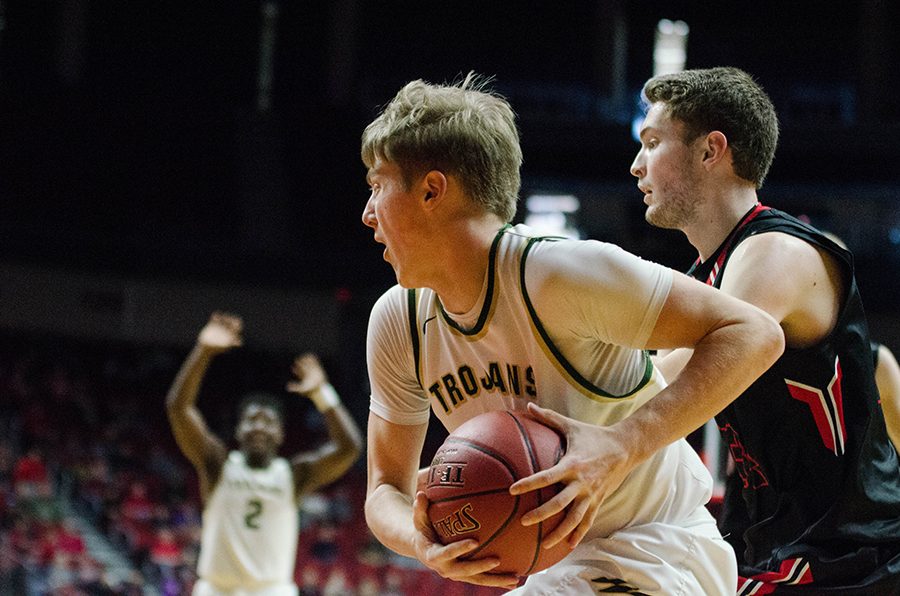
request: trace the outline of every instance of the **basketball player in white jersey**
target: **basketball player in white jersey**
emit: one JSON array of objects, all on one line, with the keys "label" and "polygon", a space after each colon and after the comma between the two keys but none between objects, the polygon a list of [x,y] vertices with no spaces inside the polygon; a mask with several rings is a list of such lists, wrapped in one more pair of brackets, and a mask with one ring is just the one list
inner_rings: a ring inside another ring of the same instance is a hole
[{"label": "basketball player in white jersey", "polygon": [[235,316],[215,312],[200,333],[196,344],[180,370],[167,396],[167,412],[178,445],[197,470],[203,502],[202,534],[195,596],[292,596],[298,593],[294,578],[298,530],[298,509],[300,496],[334,481],[344,474],[360,455],[362,444],[360,432],[327,379],[324,371],[315,356],[307,354],[297,358],[292,366],[296,380],[288,383],[287,389],[310,399],[325,418],[330,440],[315,451],[297,454],[288,460],[277,455],[284,436],[282,416],[278,399],[266,394],[249,394],[241,404],[239,421],[235,433],[240,449],[229,451],[222,440],[211,432],[195,404],[202,381],[210,363],[217,354],[241,345],[242,320]]},{"label": "basketball player in white jersey", "polygon": [[[514,483],[510,491],[517,494],[557,483],[565,485],[557,496],[525,516],[523,523],[535,524],[566,508],[566,519],[546,538],[549,545],[565,540],[574,552],[548,570],[531,576],[517,591],[526,594],[583,594],[610,593],[701,595],[734,593],[736,582],[736,560],[704,506],[711,493],[711,478],[683,437],[707,421],[770,365],[784,349],[781,331],[767,314],[677,273],[600,242],[537,238],[526,225],[508,226],[514,215],[520,181],[521,153],[512,109],[470,76],[457,86],[437,86],[418,81],[407,84],[363,133],[362,152],[371,193],[362,215],[400,282],[378,299],[370,318],[367,345],[371,395],[368,435],[367,523],[379,540],[396,552],[417,559],[446,578],[513,589],[520,578],[492,573],[496,559],[465,559],[477,545],[472,539],[441,546],[427,521],[427,500],[415,485],[430,409],[450,431],[481,412],[498,409],[521,409],[564,433],[568,451],[555,467]],[[693,345],[695,357],[668,388],[643,349]]]}]

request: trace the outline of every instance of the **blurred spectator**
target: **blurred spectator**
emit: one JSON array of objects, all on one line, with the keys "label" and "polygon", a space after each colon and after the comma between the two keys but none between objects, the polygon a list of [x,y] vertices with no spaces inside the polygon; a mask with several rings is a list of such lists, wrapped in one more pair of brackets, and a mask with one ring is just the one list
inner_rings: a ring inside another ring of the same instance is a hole
[{"label": "blurred spectator", "polygon": [[153,523],[156,506],[147,493],[146,485],[140,481],[133,481],[128,488],[128,492],[119,509],[118,530],[132,554],[134,562],[139,566],[144,562],[154,533]]},{"label": "blurred spectator", "polygon": [[324,563],[329,563],[333,562],[340,552],[337,543],[338,529],[329,522],[319,525],[316,531],[315,538],[310,550],[313,556],[320,561]]},{"label": "blurred spectator", "polygon": [[0,594],[7,595],[24,594],[26,589],[26,580],[24,567],[22,564],[21,553],[17,552],[8,536],[0,535]]},{"label": "blurred spectator", "polygon": [[17,498],[23,501],[42,498],[46,499],[52,497],[52,491],[49,473],[40,450],[37,446],[33,446],[17,460],[13,472],[13,486]]},{"label": "blurred spectator", "polygon": [[316,566],[309,564],[304,567],[300,575],[299,590],[298,596],[322,596],[322,592],[320,588],[320,573]]},{"label": "blurred spectator", "polygon": [[150,547],[149,559],[150,563],[160,569],[163,576],[175,574],[175,570],[184,563],[183,549],[175,538],[175,534],[169,529],[164,527],[157,530],[155,537]]},{"label": "blurred spectator", "polygon": [[350,596],[356,594],[348,578],[347,572],[341,566],[335,566],[331,571],[322,590],[323,596]]},{"label": "blurred spectator", "polygon": [[13,472],[13,489],[18,508],[22,511],[42,521],[50,521],[58,518],[58,510],[54,498],[50,475],[41,450],[34,444],[16,462]]},{"label": "blurred spectator", "polygon": [[53,538],[55,550],[70,558],[76,559],[81,557],[86,554],[86,546],[83,538],[77,528],[74,518],[64,518],[61,523],[54,527],[51,534]]}]

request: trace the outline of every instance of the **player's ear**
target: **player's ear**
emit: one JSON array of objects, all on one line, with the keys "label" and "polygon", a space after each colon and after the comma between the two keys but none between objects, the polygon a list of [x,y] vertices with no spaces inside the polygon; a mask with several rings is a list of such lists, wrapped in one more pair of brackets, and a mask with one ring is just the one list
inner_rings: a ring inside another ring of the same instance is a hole
[{"label": "player's ear", "polygon": [[441,201],[446,194],[448,182],[445,174],[438,170],[430,170],[424,177],[422,183],[422,200],[426,209],[430,209],[436,207]]},{"label": "player's ear", "polygon": [[703,164],[708,170],[719,164],[723,159],[729,148],[727,137],[721,131],[715,130],[706,135],[703,142]]}]

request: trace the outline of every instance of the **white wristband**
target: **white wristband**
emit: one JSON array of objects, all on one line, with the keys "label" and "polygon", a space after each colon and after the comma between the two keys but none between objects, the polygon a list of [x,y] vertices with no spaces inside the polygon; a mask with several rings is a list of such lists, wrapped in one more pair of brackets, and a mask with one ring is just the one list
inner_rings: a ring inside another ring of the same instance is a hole
[{"label": "white wristband", "polygon": [[314,404],[319,412],[324,412],[340,405],[340,399],[334,387],[330,383],[325,383],[309,393],[308,396]]}]

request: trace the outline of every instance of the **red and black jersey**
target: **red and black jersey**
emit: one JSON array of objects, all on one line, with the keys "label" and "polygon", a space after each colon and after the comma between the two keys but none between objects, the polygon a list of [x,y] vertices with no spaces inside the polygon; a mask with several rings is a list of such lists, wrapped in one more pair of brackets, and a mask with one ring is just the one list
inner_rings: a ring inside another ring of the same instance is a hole
[{"label": "red and black jersey", "polygon": [[846,294],[836,326],[826,340],[805,349],[787,349],[780,359],[736,400],[715,418],[736,465],[735,483],[743,490],[728,491],[724,505],[726,517],[737,511],[746,522],[739,594],[791,593],[805,585],[806,593],[832,593],[828,588],[841,588],[840,594],[900,593],[900,461],[888,437],[876,390],[868,327],[855,278],[852,255],[814,228],[778,210],[758,206],[749,213],[708,261],[694,264],[688,274],[718,288],[734,248],[751,235],[777,231],[797,237],[831,253],[841,265],[845,276]]}]

